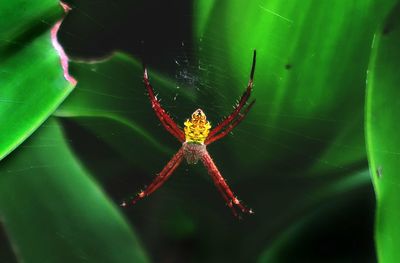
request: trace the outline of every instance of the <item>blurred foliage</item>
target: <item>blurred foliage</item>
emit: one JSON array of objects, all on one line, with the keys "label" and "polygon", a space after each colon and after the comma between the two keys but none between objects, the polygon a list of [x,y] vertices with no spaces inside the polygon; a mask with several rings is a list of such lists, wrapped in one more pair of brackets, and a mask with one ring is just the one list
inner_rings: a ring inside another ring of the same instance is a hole
[{"label": "blurred foliage", "polygon": [[[70,66],[72,75],[79,81],[75,90],[54,113],[54,119],[41,128],[24,144],[2,162],[0,211],[9,240],[22,259],[43,257],[58,262],[127,262],[146,259],[132,232],[121,217],[123,212],[136,231],[147,252],[155,262],[291,262],[295,259],[305,261],[376,261],[373,250],[372,217],[374,212],[364,137],[365,82],[369,65],[367,116],[368,148],[372,169],[383,173],[382,179],[373,178],[378,200],[377,238],[379,259],[389,263],[397,254],[387,232],[397,233],[396,182],[390,179],[396,168],[394,139],[386,136],[395,132],[395,95],[397,57],[387,59],[398,52],[397,26],[390,26],[389,34],[380,36],[381,27],[395,0],[319,1],[215,1],[211,0],[179,1],[109,1],[99,2],[70,0],[71,9],[60,30],[60,40],[71,57],[77,58]],[[195,108],[202,108],[213,125],[230,112],[235,102],[247,84],[253,48],[258,51],[253,98],[258,100],[246,120],[229,136],[208,148],[233,190],[257,213],[239,223],[231,215],[202,167],[183,164],[160,190],[131,209],[118,211],[108,202],[109,197],[116,204],[150,182],[180,146],[160,125],[151,108],[143,87],[141,59],[148,63],[150,79],[164,106],[181,126]],[[6,124],[0,144],[4,156],[25,138],[48,116],[70,91],[72,87],[39,78],[18,46],[29,47],[44,33],[42,48],[32,51],[31,58],[51,52],[54,65],[45,65],[39,71],[63,80],[58,58],[51,46],[48,31],[52,23],[38,31],[30,31],[29,38],[20,37],[21,30],[35,24],[26,19],[13,27],[0,24],[0,29],[7,28],[1,42],[0,56],[8,59],[0,62],[0,74],[7,76],[5,102],[0,104],[0,115]],[[49,222],[41,242],[36,242],[34,248],[28,246],[43,228],[37,222],[28,226],[28,219]],[[35,3],[39,15],[32,14],[35,19],[52,12]],[[27,93],[25,79],[20,74],[33,77],[26,80],[38,93]],[[383,107],[389,95],[393,101],[390,108]],[[45,252],[42,247],[51,242],[54,249]],[[11,4],[1,11],[10,16]],[[51,93],[48,87],[57,87],[58,93]],[[42,58],[35,66],[48,61]],[[21,218],[21,206],[26,207]],[[107,196],[97,187],[98,182]],[[388,90],[383,95],[382,85]],[[25,176],[22,181],[16,174]]]},{"label": "blurred foliage", "polygon": [[[246,130],[252,134],[250,144],[263,144],[265,149],[275,149],[246,159],[255,165],[261,162],[268,165],[285,162],[290,158],[302,161],[288,167],[307,170],[313,174],[321,174],[335,170],[340,171],[365,160],[363,121],[365,79],[373,33],[390,7],[374,0],[350,1],[340,0],[332,2],[316,1],[293,1],[289,4],[284,1],[259,1],[245,5],[240,1],[230,2],[215,2],[212,8],[208,7],[209,1],[198,1],[199,8],[211,9],[206,17],[198,17],[199,25],[206,23],[205,29],[197,32],[200,59],[212,62],[215,69],[212,78],[220,79],[215,88],[227,96],[227,104],[231,103],[246,83],[252,49],[257,49],[258,56],[254,97],[258,99],[254,114],[245,122],[253,127]],[[239,159],[240,152],[232,147]],[[238,93],[226,91],[235,89]]]},{"label": "blurred foliage", "polygon": [[377,254],[380,262],[398,262],[400,258],[398,247],[400,240],[400,215],[398,207],[400,202],[398,173],[399,169],[399,155],[400,139],[398,135],[398,121],[400,114],[399,88],[400,76],[400,3],[398,3],[382,24],[375,35],[368,73],[368,78],[366,108],[366,125],[368,153],[371,170],[371,175],[376,195],[377,204],[376,227]]},{"label": "blurred foliage", "polygon": [[3,161],[0,171],[0,204],[1,218],[16,252],[17,259],[24,262],[146,262],[144,254],[140,249],[132,231],[127,223],[91,177],[81,166],[70,151],[58,123],[51,118],[32,136],[11,155]]}]

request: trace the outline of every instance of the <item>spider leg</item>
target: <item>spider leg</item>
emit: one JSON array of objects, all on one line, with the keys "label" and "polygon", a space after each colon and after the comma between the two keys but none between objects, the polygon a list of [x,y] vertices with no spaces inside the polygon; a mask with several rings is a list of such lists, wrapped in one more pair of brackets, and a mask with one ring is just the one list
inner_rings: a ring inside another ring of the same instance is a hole
[{"label": "spider leg", "polygon": [[[170,176],[179,165],[181,162],[183,158],[183,154],[184,152],[182,146],[180,149],[172,158],[163,169],[155,178],[152,182],[146,189],[142,191],[131,201],[131,205],[135,204],[138,200],[142,199],[147,196],[148,196],[160,187]],[[126,206],[128,205],[125,201],[120,205],[122,206]]]},{"label": "spider leg", "polygon": [[252,210],[247,208],[243,205],[242,205],[238,199],[234,194],[222,176],[214,162],[208,152],[206,151],[202,156],[201,160],[208,171],[209,174],[212,178],[215,184],[221,193],[224,199],[226,200],[227,204],[231,209],[234,215],[237,216],[237,213],[234,206],[236,206],[242,211],[240,212],[246,213],[253,214]]},{"label": "spider leg", "polygon": [[[239,217],[237,210],[236,212],[236,208],[232,205],[232,203],[229,198],[226,194],[224,190],[220,184],[215,183],[216,186],[219,191],[221,195],[225,200],[227,205],[228,205],[232,212],[234,216],[240,218],[240,215]],[[213,181],[215,182],[215,180]]]},{"label": "spider leg", "polygon": [[235,107],[232,113],[227,117],[212,130],[210,132],[208,136],[212,137],[223,129],[232,121],[237,117],[244,105],[245,105],[251,94],[252,89],[256,62],[256,50],[254,50],[253,56],[252,69],[251,67],[250,77],[247,88],[246,89],[242,95],[238,103]]},{"label": "spider leg", "polygon": [[168,132],[169,132],[181,142],[185,142],[185,137],[184,133],[180,127],[175,123],[169,115],[162,107],[159,101],[155,95],[152,86],[151,86],[149,81],[146,67],[144,67],[144,81],[152,107],[158,118]]},{"label": "spider leg", "polygon": [[254,100],[253,100],[235,120],[232,121],[230,125],[226,127],[226,129],[221,132],[220,133],[213,136],[212,137],[208,136],[205,142],[206,145],[211,144],[211,143],[220,139],[224,137],[236,127],[247,115],[247,114],[256,101]]}]

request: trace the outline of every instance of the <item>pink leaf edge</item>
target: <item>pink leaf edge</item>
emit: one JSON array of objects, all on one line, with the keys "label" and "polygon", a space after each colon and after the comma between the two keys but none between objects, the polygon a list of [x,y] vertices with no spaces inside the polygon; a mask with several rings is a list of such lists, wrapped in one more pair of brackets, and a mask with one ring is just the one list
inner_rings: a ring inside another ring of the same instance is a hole
[{"label": "pink leaf edge", "polygon": [[[72,76],[69,73],[69,59],[65,52],[63,48],[59,43],[57,38],[57,34],[63,19],[57,21],[51,30],[51,39],[53,47],[54,47],[58,54],[60,58],[61,65],[63,70],[65,79],[73,85],[75,86],[77,84],[77,80]],[[60,4],[66,13],[71,10],[71,6],[70,8],[66,3],[60,2]]]}]

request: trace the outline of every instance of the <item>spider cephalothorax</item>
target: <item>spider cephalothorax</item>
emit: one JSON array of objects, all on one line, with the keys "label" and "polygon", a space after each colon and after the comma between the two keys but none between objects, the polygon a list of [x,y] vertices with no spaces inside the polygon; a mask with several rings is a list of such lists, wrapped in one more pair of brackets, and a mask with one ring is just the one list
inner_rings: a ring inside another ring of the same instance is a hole
[{"label": "spider cephalothorax", "polygon": [[[235,216],[238,216],[236,206],[241,212],[253,214],[252,210],[245,207],[241,203],[231,190],[222,176],[207,150],[206,146],[222,138],[231,132],[245,117],[255,102],[254,99],[249,105],[247,102],[250,96],[252,89],[256,58],[256,52],[254,51],[249,83],[238,103],[234,108],[233,112],[215,127],[211,130],[211,125],[207,120],[206,116],[201,109],[195,110],[191,116],[191,118],[186,120],[184,124],[184,130],[177,125],[162,107],[155,95],[153,89],[150,85],[146,68],[144,70],[144,81],[153,109],[160,121],[168,132],[169,132],[182,143],[182,147],[178,151],[153,181],[145,190],[140,192],[135,198],[131,200],[131,204],[149,195],[159,188],[169,177],[182,161],[184,157],[189,164],[195,164],[200,160],[208,171],[218,189]],[[121,204],[127,206],[126,201]]]}]

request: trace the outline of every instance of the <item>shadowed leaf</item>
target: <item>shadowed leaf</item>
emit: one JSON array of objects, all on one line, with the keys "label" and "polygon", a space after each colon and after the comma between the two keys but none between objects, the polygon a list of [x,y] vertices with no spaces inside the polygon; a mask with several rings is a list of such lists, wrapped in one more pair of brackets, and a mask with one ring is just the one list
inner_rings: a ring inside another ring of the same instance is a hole
[{"label": "shadowed leaf", "polygon": [[11,155],[2,161],[2,165],[0,169],[0,216],[18,259],[24,262],[140,262],[147,262],[146,258],[137,241],[134,234],[117,209],[109,200],[98,185],[82,167],[69,150],[58,123],[54,119],[50,119],[28,140]]}]

